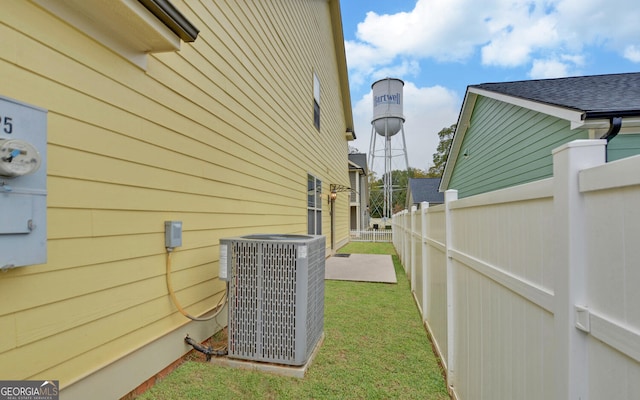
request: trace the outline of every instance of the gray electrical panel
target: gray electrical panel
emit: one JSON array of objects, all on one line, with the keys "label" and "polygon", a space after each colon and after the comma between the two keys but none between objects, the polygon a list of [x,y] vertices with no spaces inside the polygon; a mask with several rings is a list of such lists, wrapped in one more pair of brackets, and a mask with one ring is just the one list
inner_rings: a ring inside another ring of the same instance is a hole
[{"label": "gray electrical panel", "polygon": [[172,250],[176,247],[182,246],[182,221],[165,221],[165,247]]},{"label": "gray electrical panel", "polygon": [[47,111],[0,95],[0,270],[29,265],[45,263],[47,258],[46,199],[47,191],[46,187],[47,173],[46,163],[47,129]]}]

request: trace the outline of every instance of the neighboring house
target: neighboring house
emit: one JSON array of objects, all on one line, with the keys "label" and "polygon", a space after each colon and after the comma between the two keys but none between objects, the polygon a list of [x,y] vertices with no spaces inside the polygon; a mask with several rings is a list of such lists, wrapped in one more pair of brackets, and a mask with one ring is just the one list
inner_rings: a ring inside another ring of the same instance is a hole
[{"label": "neighboring house", "polygon": [[439,190],[457,189],[460,198],[550,177],[552,176],[552,150],[565,143],[578,139],[597,139],[609,136],[610,140],[607,150],[607,159],[611,161],[640,153],[640,73],[617,74],[472,85],[468,87],[462,107],[452,145]]},{"label": "neighboring house", "polygon": [[369,209],[368,204],[369,198],[367,156],[363,153],[353,153],[348,155],[349,161],[349,172],[351,189],[350,196],[350,230],[366,230],[369,225]]},{"label": "neighboring house", "polygon": [[[172,252],[172,279],[177,298],[191,315],[199,316],[212,311],[225,292],[225,284],[218,279],[219,238],[255,233],[320,233],[335,238],[336,248],[349,241],[349,198],[339,192],[334,213],[329,213],[329,185],[349,186],[347,142],[354,137],[339,1],[239,0],[188,1],[184,0],[37,0],[3,2],[0,18],[0,77],[0,139],[35,140],[42,157],[38,190],[23,190],[34,176],[0,177],[0,243],[16,242],[0,259],[0,326],[0,378],[7,380],[60,380],[61,399],[112,399],[121,397],[186,353],[185,334],[200,342],[227,324],[224,312],[212,323],[191,322],[180,314],[168,294],[166,278],[165,220],[182,221],[182,244]],[[11,148],[2,161],[7,164],[34,151]],[[34,235],[44,235],[37,243],[26,243]],[[34,196],[33,202],[21,202],[22,196]]]},{"label": "neighboring house", "polygon": [[444,193],[438,191],[441,178],[410,178],[408,186],[406,199],[407,199],[406,209],[411,211],[411,206],[415,205],[419,207],[420,203],[424,202],[428,202],[430,206],[442,204],[444,203]]}]

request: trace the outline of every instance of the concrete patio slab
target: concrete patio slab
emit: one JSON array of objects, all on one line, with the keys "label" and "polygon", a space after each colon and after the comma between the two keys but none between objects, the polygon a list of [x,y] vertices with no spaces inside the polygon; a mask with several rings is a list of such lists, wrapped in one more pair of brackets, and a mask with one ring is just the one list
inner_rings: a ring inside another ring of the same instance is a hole
[{"label": "concrete patio slab", "polygon": [[370,282],[397,283],[395,272],[391,255],[367,254],[349,254],[348,257],[341,255],[335,255],[326,259],[325,266],[325,279],[330,280],[341,280]]}]

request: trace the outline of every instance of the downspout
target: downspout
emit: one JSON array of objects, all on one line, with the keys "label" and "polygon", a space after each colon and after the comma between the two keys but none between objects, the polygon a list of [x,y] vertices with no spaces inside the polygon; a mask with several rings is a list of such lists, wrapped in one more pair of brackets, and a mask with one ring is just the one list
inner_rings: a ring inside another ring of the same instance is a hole
[{"label": "downspout", "polygon": [[622,117],[611,117],[610,120],[610,125],[609,129],[606,134],[601,137],[601,139],[606,139],[607,143],[605,154],[605,162],[608,162],[608,145],[611,140],[620,132],[622,124]]}]

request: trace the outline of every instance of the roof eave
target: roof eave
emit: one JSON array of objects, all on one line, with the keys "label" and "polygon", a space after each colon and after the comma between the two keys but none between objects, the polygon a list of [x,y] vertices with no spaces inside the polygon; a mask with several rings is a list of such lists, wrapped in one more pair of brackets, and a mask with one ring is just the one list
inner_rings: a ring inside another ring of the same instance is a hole
[{"label": "roof eave", "polygon": [[560,106],[519,97],[491,91],[475,87],[469,87],[469,91],[476,94],[518,106],[566,120],[579,125],[585,119],[586,113],[584,110]]},{"label": "roof eave", "polygon": [[366,173],[363,167],[354,162],[350,160],[348,160],[348,163],[351,168],[350,171],[353,171],[358,170],[362,172],[362,174],[366,174]]},{"label": "roof eave", "polygon": [[596,119],[606,119],[616,117],[640,117],[640,110],[630,109],[625,110],[613,110],[593,111],[589,111],[585,112],[585,120]]},{"label": "roof eave", "polygon": [[459,153],[465,135],[470,123],[470,119],[474,109],[477,97],[477,94],[470,91],[468,86],[461,110],[459,115],[449,153],[438,190],[441,192],[447,191],[452,174],[454,165]]},{"label": "roof eave", "polygon": [[345,136],[347,140],[355,140],[356,136],[354,126],[351,101],[349,85],[348,72],[344,42],[344,38],[341,13],[339,0],[329,0],[330,15],[332,20],[332,30],[336,55],[343,109],[346,127]]},{"label": "roof eave", "polygon": [[141,4],[168,27],[172,31],[185,42],[194,42],[198,35],[199,31],[181,12],[168,0],[138,0]]}]

